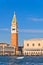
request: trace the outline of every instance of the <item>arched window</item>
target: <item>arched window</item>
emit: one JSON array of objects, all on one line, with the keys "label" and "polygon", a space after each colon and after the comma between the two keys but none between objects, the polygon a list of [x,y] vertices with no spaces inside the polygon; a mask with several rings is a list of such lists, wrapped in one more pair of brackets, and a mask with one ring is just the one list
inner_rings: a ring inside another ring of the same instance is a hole
[{"label": "arched window", "polygon": [[29,46],[29,44],[26,45]]},{"label": "arched window", "polygon": [[34,44],[33,42],[32,46],[36,45]]},{"label": "arched window", "polygon": [[25,54],[26,56],[26,51]]},{"label": "arched window", "polygon": [[27,54],[28,56],[28,51]]},{"label": "arched window", "polygon": [[37,51],[36,54],[37,56]]},{"label": "arched window", "polygon": [[14,30],[16,29],[11,29]]},{"label": "arched window", "polygon": [[38,46],[40,46],[40,43],[38,43]]}]

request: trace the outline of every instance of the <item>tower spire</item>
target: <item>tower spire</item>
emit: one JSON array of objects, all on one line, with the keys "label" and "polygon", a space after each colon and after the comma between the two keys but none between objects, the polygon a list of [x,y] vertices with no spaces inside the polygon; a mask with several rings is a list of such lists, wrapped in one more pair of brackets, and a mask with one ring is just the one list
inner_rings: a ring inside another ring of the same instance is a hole
[{"label": "tower spire", "polygon": [[15,23],[16,21],[16,15],[14,11],[14,15],[12,21],[13,22]]}]

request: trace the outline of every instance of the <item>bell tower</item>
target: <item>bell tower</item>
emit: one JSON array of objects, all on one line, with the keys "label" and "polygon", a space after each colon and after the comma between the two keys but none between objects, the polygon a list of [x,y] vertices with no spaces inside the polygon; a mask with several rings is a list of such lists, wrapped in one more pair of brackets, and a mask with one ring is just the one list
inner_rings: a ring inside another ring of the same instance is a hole
[{"label": "bell tower", "polygon": [[15,46],[17,52],[18,50],[18,27],[16,17],[16,15],[15,12],[12,20],[11,31],[11,46],[15,47],[13,46]]}]

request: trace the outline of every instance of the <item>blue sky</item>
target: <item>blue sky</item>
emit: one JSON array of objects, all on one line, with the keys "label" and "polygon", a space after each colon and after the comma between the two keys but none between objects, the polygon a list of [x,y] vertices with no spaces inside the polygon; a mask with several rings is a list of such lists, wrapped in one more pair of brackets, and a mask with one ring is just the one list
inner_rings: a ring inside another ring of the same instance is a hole
[{"label": "blue sky", "polygon": [[10,31],[11,28],[12,18],[14,14],[14,10],[16,13],[16,15],[18,24],[18,28],[19,32],[18,31],[18,36],[19,40],[18,38],[19,45],[23,45],[23,41],[26,39],[39,38],[43,38],[43,0],[0,0],[0,42],[3,42],[10,43],[11,39],[11,31],[10,33],[11,29]]}]

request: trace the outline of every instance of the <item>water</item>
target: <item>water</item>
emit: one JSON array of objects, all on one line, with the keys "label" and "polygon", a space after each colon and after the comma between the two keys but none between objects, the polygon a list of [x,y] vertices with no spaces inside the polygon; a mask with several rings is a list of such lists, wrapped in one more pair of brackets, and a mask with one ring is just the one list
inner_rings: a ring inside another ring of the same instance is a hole
[{"label": "water", "polygon": [[0,65],[43,65],[43,56],[24,56],[24,58],[22,59],[17,59],[17,57],[13,56],[0,56]]}]

